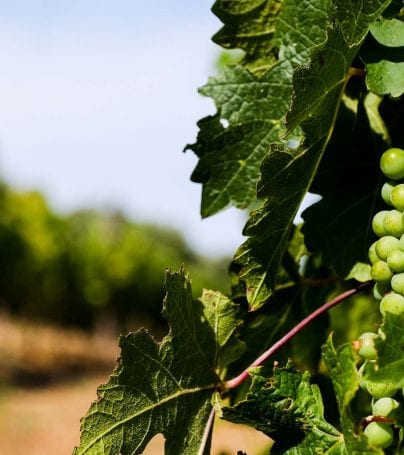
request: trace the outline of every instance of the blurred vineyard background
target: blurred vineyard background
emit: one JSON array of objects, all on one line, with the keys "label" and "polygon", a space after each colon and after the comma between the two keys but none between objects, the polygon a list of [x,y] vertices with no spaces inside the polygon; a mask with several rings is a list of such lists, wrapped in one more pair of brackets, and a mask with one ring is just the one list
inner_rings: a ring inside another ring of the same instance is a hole
[{"label": "blurred vineyard background", "polygon": [[137,224],[129,220],[122,213],[81,210],[66,216],[58,215],[50,209],[44,197],[39,192],[17,192],[3,183],[0,188],[0,248],[1,252],[0,297],[2,309],[15,316],[93,330],[101,326],[112,333],[128,330],[139,320],[150,319],[149,324],[155,325],[162,322],[160,315],[163,292],[164,271],[166,267],[177,269],[183,265],[192,273],[194,292],[199,293],[204,286],[225,290],[227,259],[209,259],[193,252],[178,232],[172,229],[150,224]]}]

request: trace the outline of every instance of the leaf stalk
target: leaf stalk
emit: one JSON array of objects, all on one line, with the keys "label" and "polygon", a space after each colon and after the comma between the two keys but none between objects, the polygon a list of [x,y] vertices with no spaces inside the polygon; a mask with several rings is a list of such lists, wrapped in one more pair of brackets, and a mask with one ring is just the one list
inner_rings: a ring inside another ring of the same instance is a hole
[{"label": "leaf stalk", "polygon": [[239,375],[232,379],[225,382],[224,387],[225,391],[236,388],[244,382],[249,376],[249,369],[260,366],[262,364],[271,356],[288,342],[319,316],[326,312],[333,307],[359,292],[370,286],[371,282],[368,282],[360,284],[356,287],[346,291],[340,294],[333,299],[327,302],[310,314],[288,332],[253,362]]}]

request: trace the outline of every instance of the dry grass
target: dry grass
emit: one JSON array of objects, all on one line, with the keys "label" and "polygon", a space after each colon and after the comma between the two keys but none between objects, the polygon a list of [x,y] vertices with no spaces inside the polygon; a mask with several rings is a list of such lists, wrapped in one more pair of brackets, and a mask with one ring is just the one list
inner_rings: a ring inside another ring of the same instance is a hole
[{"label": "dry grass", "polygon": [[56,380],[62,380],[75,375],[110,370],[114,364],[119,352],[117,338],[109,336],[90,335],[75,329],[65,329],[48,325],[33,324],[25,321],[15,321],[1,315],[0,320],[0,381],[27,384],[52,382]]}]

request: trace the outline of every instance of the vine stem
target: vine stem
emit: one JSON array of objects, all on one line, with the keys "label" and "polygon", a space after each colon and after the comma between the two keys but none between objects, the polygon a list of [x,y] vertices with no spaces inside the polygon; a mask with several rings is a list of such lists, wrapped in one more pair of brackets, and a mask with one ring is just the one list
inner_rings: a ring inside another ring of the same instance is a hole
[{"label": "vine stem", "polygon": [[208,442],[210,440],[215,416],[215,409],[216,408],[212,407],[208,420],[206,424],[204,432],[200,446],[198,451],[198,455],[202,455],[205,453]]},{"label": "vine stem", "polygon": [[364,69],[362,68],[350,67],[348,71],[348,75],[351,77],[352,76],[365,77],[366,75],[366,73]]},{"label": "vine stem", "polygon": [[237,387],[249,377],[249,369],[255,367],[259,366],[278,350],[282,347],[315,319],[333,307],[369,286],[372,282],[367,282],[361,284],[354,288],[346,291],[340,294],[333,299],[327,302],[310,314],[294,327],[260,356],[238,376],[224,383],[224,390],[229,390]]}]

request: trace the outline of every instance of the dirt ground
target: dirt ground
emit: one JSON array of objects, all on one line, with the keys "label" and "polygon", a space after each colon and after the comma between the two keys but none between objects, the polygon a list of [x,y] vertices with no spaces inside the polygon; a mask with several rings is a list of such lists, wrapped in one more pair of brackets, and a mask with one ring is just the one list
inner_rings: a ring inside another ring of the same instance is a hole
[{"label": "dirt ground", "polygon": [[[80,430],[80,418],[84,415],[95,398],[97,386],[107,381],[118,354],[117,341],[114,337],[96,337],[77,332],[46,326],[37,326],[10,320],[0,316],[0,455],[68,455],[79,442]],[[261,433],[249,428],[220,421],[215,424],[212,455],[235,455],[239,449],[250,455],[260,455],[267,453],[270,440]],[[150,442],[144,453],[146,455],[163,455],[163,438],[159,435]]]}]

